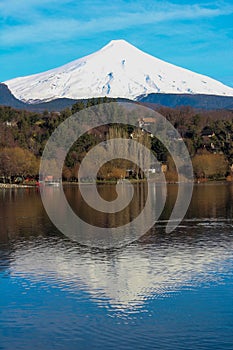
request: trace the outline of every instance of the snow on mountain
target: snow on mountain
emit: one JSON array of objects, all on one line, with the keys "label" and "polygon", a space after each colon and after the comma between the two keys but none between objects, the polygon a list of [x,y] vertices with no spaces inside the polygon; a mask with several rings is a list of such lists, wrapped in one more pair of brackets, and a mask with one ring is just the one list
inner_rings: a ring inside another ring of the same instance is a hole
[{"label": "snow on mountain", "polygon": [[233,88],[227,86],[211,78],[171,64],[161,60],[143,52],[127,42],[123,40],[114,40],[98,51],[89,55],[57,68],[41,73],[29,76],[16,78],[5,82],[15,96],[19,99],[28,102],[46,101],[64,97],[75,99],[106,96],[111,97],[120,97],[132,99],[136,99],[139,95],[146,95],[152,93],[173,93],[202,94],[229,96],[233,96]]}]

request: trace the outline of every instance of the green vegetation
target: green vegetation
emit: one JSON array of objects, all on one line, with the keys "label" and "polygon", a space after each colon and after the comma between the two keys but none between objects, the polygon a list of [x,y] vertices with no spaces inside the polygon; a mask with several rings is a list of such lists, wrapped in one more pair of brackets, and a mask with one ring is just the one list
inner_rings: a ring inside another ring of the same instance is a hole
[{"label": "green vegetation", "polygon": [[[0,106],[0,181],[15,181],[15,179],[30,177],[38,178],[39,160],[41,156],[46,142],[56,127],[63,121],[74,113],[86,107],[113,101],[106,98],[100,98],[74,104],[71,109],[67,108],[61,112],[45,112],[41,114]],[[161,108],[157,110],[170,121],[179,132],[186,144],[192,158],[195,177],[200,180],[227,178],[231,180],[233,176],[231,172],[233,161],[233,111],[222,110],[216,111],[197,111],[188,107],[175,108]],[[115,125],[96,128],[94,132],[85,134],[75,142],[66,158],[63,173],[63,179],[77,181],[80,162],[89,150],[98,143],[115,137],[128,138],[133,134],[136,141],[150,148],[160,162],[166,165],[167,178],[171,180],[176,178],[174,165],[166,149],[157,139],[137,128]],[[99,180],[116,179],[128,176],[137,179],[142,179],[143,175],[138,167],[125,160],[117,159],[104,165],[99,171]],[[82,178],[87,178],[89,174],[82,174]]]},{"label": "green vegetation", "polygon": [[39,162],[38,158],[36,158],[34,154],[28,150],[17,147],[4,147],[0,152],[0,174],[3,179],[7,179],[11,182],[12,177],[18,181],[30,175],[30,176],[34,177],[38,174],[39,168]]}]

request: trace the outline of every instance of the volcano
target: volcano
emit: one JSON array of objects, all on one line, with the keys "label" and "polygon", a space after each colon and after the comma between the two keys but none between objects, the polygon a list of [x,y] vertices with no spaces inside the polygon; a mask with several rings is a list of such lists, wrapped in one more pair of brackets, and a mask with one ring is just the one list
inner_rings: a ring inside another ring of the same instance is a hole
[{"label": "volcano", "polygon": [[140,96],[146,96],[153,93],[160,94],[200,94],[224,96],[233,96],[233,88],[227,86],[218,81],[211,78],[174,65],[152,56],[140,50],[124,40],[113,40],[99,50],[92,54],[76,60],[57,68],[38,74],[12,79],[4,82],[17,99],[29,103],[37,103],[43,101],[50,101],[59,98],[81,99],[105,96],[115,98],[124,98],[135,100]]}]

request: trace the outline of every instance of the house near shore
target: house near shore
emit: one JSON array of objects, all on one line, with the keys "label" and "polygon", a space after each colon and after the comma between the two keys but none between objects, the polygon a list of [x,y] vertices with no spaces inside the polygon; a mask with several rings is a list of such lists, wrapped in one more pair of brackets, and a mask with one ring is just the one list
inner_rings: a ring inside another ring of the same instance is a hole
[{"label": "house near shore", "polygon": [[138,124],[139,128],[144,129],[142,128],[150,126],[156,123],[156,118],[150,117],[144,117],[146,118],[141,118],[138,120]]}]

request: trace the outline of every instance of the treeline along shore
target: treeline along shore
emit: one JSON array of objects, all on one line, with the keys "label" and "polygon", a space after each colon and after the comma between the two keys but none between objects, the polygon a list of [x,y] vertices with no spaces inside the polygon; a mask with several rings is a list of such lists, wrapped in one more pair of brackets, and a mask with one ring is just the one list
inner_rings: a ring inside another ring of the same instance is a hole
[{"label": "treeline along shore", "polygon": [[[5,106],[0,106],[0,183],[18,184],[23,183],[29,184],[38,180],[40,159],[45,145],[51,134],[59,124],[76,112],[90,106],[115,101],[112,99],[102,98],[76,102],[71,108],[67,108],[59,112],[49,112],[37,113],[24,110],[19,110]],[[197,110],[190,107],[169,108],[156,106],[156,110],[169,120],[177,130],[187,146],[192,161],[195,179],[199,182],[212,180],[226,179],[233,182],[233,110]],[[167,181],[173,182],[177,180],[177,173],[172,158],[167,150],[156,137],[143,131],[139,122],[139,127],[112,125],[100,127],[93,132],[85,134],[73,144],[66,158],[63,170],[63,181],[77,181],[80,163],[85,155],[92,147],[105,140],[117,137],[129,138],[133,135],[136,140],[151,149],[162,167],[154,169],[147,165],[151,172],[150,176],[153,178],[153,174],[160,171],[164,171]],[[136,165],[119,159],[107,163],[99,170],[98,177],[100,181],[110,181],[124,178],[143,179],[144,175]],[[82,178],[88,182],[88,174],[82,174]],[[156,105],[146,105],[154,109]]]}]

